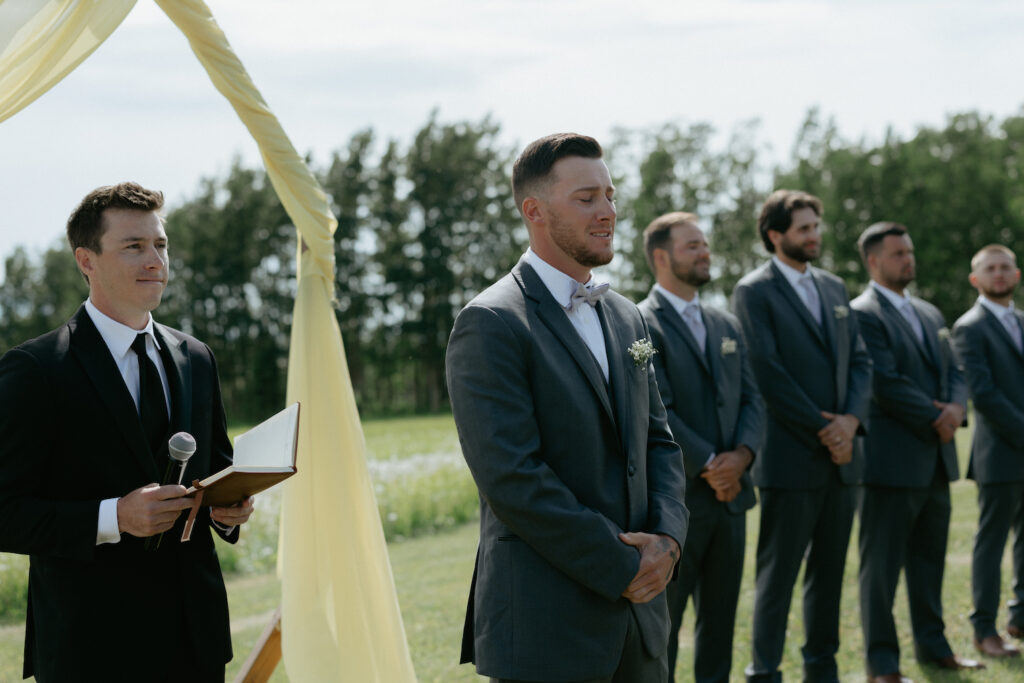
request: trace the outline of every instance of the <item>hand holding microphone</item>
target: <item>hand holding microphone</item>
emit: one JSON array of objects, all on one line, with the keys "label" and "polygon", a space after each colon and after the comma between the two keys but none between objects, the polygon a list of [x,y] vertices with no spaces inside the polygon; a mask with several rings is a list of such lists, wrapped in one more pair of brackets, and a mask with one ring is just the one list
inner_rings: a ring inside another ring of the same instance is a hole
[{"label": "hand holding microphone", "polygon": [[[186,432],[178,432],[171,437],[168,443],[168,461],[160,486],[175,484],[180,485],[188,461],[195,452],[197,447],[194,437]],[[152,551],[158,549],[162,539],[163,531],[157,535],[148,537],[145,542],[145,549]],[[178,507],[171,521],[172,526],[182,508],[186,509],[189,505]],[[175,469],[177,469],[177,477],[175,477]]]}]

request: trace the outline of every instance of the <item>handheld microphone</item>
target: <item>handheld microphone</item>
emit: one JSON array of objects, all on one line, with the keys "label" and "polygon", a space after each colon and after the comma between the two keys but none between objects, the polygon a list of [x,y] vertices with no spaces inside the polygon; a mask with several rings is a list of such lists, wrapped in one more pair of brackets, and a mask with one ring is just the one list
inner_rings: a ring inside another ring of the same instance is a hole
[{"label": "handheld microphone", "polygon": [[[197,447],[194,437],[186,432],[178,432],[169,439],[168,446],[168,462],[161,482],[161,486],[175,483],[180,484],[188,461],[196,451]],[[155,550],[159,548],[163,533],[146,538],[145,545],[146,550]],[[176,465],[180,466],[176,480],[174,474]]]}]

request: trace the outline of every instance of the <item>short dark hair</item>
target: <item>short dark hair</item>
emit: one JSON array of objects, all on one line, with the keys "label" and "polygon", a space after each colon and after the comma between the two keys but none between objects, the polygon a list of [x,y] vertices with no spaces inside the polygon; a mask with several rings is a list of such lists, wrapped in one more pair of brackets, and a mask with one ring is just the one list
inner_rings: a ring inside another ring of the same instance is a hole
[{"label": "short dark hair", "polygon": [[66,230],[68,242],[74,252],[79,246],[101,254],[101,238],[105,228],[102,218],[105,209],[126,209],[150,212],[159,210],[163,207],[164,199],[162,192],[147,189],[134,182],[124,182],[116,185],[99,187],[88,194],[73,211],[68,220]]},{"label": "short dark hair", "polygon": [[1001,244],[994,243],[985,246],[978,250],[971,258],[971,267],[973,271],[981,259],[991,253],[1001,253],[1011,258],[1016,264],[1016,255],[1011,249]]},{"label": "short dark hair", "polygon": [[902,236],[908,233],[907,229],[904,225],[890,221],[881,221],[873,224],[863,231],[857,240],[858,249],[865,267],[867,266],[867,260],[869,255],[877,251],[885,237],[890,236]]},{"label": "short dark hair", "polygon": [[559,133],[543,137],[529,144],[514,162],[512,174],[512,187],[517,209],[522,210],[522,203],[525,198],[537,191],[538,186],[549,177],[552,168],[556,162],[563,158],[573,156],[595,159],[602,159],[603,151],[598,141],[591,137],[573,133]]},{"label": "short dark hair", "polygon": [[643,241],[646,260],[652,272],[654,271],[653,253],[655,249],[665,249],[671,240],[671,230],[678,225],[698,224],[699,218],[696,214],[682,211],[677,211],[661,215],[653,220],[645,229],[643,233]]},{"label": "short dark hair", "polygon": [[758,230],[767,252],[774,253],[775,248],[768,236],[769,229],[784,233],[791,227],[793,211],[810,207],[818,217],[822,215],[822,203],[820,199],[806,192],[794,190],[779,189],[774,191],[767,199],[762,207],[758,220]]}]

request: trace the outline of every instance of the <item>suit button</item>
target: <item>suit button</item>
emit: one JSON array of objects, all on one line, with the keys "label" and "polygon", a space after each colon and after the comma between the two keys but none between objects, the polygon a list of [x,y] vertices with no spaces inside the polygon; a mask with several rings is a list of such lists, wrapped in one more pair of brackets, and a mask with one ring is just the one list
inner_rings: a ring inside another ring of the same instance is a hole
[{"label": "suit button", "polygon": [[636,471],[636,467],[632,464],[630,464],[627,470],[628,474],[630,477],[634,476]]}]

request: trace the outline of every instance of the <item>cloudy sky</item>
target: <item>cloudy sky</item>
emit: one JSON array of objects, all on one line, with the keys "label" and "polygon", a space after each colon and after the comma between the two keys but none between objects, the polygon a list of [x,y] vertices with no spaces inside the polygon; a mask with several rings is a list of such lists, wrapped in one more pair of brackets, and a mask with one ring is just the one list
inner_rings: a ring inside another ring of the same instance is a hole
[{"label": "cloudy sky", "polygon": [[[975,109],[1000,118],[1019,112],[1024,101],[1020,72],[1024,59],[1024,4],[1012,1],[950,2],[939,0],[837,1],[543,0],[390,0],[331,2],[324,0],[207,0],[225,33],[298,150],[322,162],[356,131],[365,127],[406,142],[436,106],[442,120],[477,120],[489,113],[502,124],[505,141],[516,145],[557,130],[574,130],[606,138],[615,125],[634,127],[670,121],[709,121],[723,132],[744,119],[760,118],[760,134],[778,159],[787,157],[797,128],[810,106],[835,117],[844,136],[880,139],[888,126],[905,135],[920,125],[942,126],[949,113]],[[85,193],[98,185],[130,179],[164,190],[172,206],[195,193],[200,177],[224,174],[235,154],[252,163],[258,159],[253,141],[210,82],[177,29],[150,0],[140,0],[128,19],[87,61],[51,91],[0,126],[0,258],[20,244],[39,251],[60,238],[68,212]]]}]

